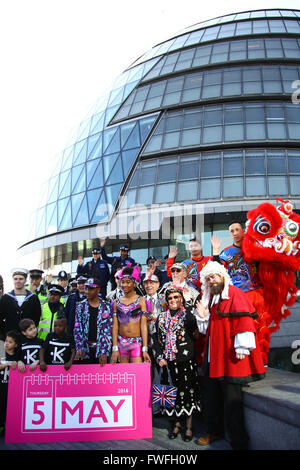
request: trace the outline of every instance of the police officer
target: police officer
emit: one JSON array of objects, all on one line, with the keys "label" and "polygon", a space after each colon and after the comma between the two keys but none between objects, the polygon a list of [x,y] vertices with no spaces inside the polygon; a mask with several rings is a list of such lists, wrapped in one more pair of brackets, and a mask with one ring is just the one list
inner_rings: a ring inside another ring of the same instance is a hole
[{"label": "police officer", "polygon": [[43,270],[37,269],[33,269],[29,271],[30,283],[25,287],[32,292],[38,295],[41,305],[42,306],[47,302],[48,298],[48,291],[46,286],[42,284],[42,276],[44,272]]},{"label": "police officer", "polygon": [[111,265],[111,276],[110,280],[111,284],[111,290],[115,290],[117,286],[115,279],[115,274],[118,268],[122,268],[130,264],[133,266],[137,264],[134,259],[128,256],[129,248],[127,245],[122,244],[120,247],[120,256],[107,256],[105,249],[105,244],[106,240],[105,239],[101,241],[101,255],[104,260]]},{"label": "police officer", "polygon": [[64,293],[64,289],[61,285],[57,284],[57,285],[53,284],[49,289],[48,300],[44,305],[42,309],[42,313],[40,321],[38,327],[38,337],[45,340],[47,335],[53,331],[54,326],[54,322],[57,316],[62,316],[65,314],[65,310],[64,305],[62,301],[62,297]]},{"label": "police officer", "polygon": [[77,283],[77,287],[75,291],[70,294],[67,300],[65,307],[65,313],[67,318],[68,326],[68,333],[73,336],[73,332],[75,320],[76,302],[80,302],[86,298],[85,288],[85,284],[87,280],[87,277],[80,275],[76,276]]},{"label": "police officer", "polygon": [[78,260],[77,275],[83,275],[89,278],[97,278],[100,282],[101,285],[100,292],[101,295],[104,301],[107,295],[107,285],[110,279],[110,272],[107,261],[101,258],[101,252],[99,248],[94,248],[91,253],[93,259],[85,264],[82,257],[79,257]]},{"label": "police officer", "polygon": [[66,273],[67,272],[63,270],[58,273],[58,283],[62,288],[63,286],[63,291],[62,298],[61,296],[64,305],[66,305],[67,299],[71,292],[70,286],[68,284],[68,274]]}]

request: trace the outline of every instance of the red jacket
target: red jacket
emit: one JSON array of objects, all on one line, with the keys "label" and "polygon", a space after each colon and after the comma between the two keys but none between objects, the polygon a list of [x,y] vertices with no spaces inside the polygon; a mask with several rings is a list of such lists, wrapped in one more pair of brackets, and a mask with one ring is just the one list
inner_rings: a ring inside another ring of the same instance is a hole
[{"label": "red jacket", "polygon": [[252,305],[245,294],[237,286],[229,285],[229,299],[225,299],[214,305],[210,309],[210,316],[209,325],[206,336],[206,346],[209,335],[210,351],[209,376],[212,377],[226,378],[233,382],[249,382],[263,378],[265,373],[265,369],[258,344],[255,336],[256,348],[250,351],[250,355],[246,355],[244,359],[240,360],[236,358],[234,346],[234,336],[239,333],[246,332],[256,332],[254,321],[257,315]]}]

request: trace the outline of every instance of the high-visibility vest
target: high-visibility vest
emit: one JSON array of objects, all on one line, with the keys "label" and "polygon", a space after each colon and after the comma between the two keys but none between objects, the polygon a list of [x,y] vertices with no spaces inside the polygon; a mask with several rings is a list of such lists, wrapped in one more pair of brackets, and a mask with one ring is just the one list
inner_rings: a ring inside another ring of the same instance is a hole
[{"label": "high-visibility vest", "polygon": [[[48,300],[47,290],[43,289],[42,290],[42,291],[38,293],[34,292],[33,293],[37,294],[40,301],[41,305],[42,308],[43,306]],[[26,288],[26,289],[30,290],[30,284],[29,284],[25,286]]]},{"label": "high-visibility vest", "polygon": [[54,323],[54,322],[57,317],[57,313],[62,313],[64,310],[63,304],[61,301],[62,307],[56,312],[52,313],[50,309],[48,301],[43,307],[41,316],[40,321],[38,327],[38,334],[37,336],[42,339],[45,340],[47,335],[51,332],[53,331]]}]

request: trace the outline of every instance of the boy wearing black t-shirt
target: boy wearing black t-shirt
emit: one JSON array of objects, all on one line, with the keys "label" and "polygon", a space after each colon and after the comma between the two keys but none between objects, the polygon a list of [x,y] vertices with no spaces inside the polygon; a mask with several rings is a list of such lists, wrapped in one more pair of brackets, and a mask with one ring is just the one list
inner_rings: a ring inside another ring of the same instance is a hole
[{"label": "boy wearing black t-shirt", "polygon": [[40,367],[41,371],[45,372],[47,368],[47,364],[50,365],[60,365],[64,364],[65,370],[69,370],[74,360],[75,356],[75,343],[73,338],[71,334],[66,333],[67,321],[66,317],[58,317],[54,323],[54,331],[48,334],[44,342],[44,344],[40,352]]},{"label": "boy wearing black t-shirt", "polygon": [[21,373],[26,371],[26,365],[30,365],[29,366],[30,371],[34,371],[39,363],[39,356],[40,350],[43,345],[43,340],[37,337],[37,328],[33,320],[27,318],[20,321],[19,326],[21,333],[21,341],[19,353],[18,369]]},{"label": "boy wearing black t-shirt", "polygon": [[0,371],[0,435],[4,432],[6,417],[7,402],[8,388],[9,372],[9,368],[15,369],[17,367],[18,353],[18,345],[20,340],[18,332],[14,331],[7,332],[4,344],[5,352],[5,358],[1,358]]}]

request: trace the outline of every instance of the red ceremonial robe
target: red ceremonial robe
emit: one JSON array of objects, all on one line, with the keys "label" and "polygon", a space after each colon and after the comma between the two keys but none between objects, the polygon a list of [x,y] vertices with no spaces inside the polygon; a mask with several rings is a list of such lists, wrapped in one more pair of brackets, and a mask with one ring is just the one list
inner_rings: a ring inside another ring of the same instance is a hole
[{"label": "red ceremonial robe", "polygon": [[206,345],[209,336],[210,351],[209,354],[209,376],[212,378],[223,378],[231,382],[242,383],[258,380],[263,378],[265,374],[265,369],[258,343],[255,336],[256,348],[250,351],[250,355],[246,355],[244,359],[237,360],[234,345],[234,338],[236,334],[244,332],[251,332],[256,333],[254,320],[257,316],[253,306],[249,301],[247,297],[242,290],[232,285],[229,285],[229,299],[221,299],[219,303],[213,305],[210,309],[210,315],[209,326],[206,337]]}]

